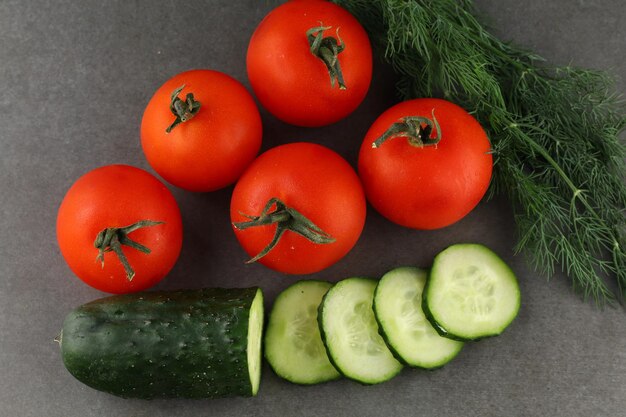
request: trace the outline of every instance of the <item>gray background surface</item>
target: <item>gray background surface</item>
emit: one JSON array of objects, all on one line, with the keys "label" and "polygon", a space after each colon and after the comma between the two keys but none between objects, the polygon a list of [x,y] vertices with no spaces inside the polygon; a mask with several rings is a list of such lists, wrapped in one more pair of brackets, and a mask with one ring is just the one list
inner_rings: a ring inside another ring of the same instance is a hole
[{"label": "gray background surface", "polygon": [[[368,387],[344,380],[313,387],[297,387],[279,379],[265,365],[259,397],[251,399],[128,401],[92,390],[75,380],[62,365],[55,337],[66,314],[75,306],[104,295],[75,279],[61,257],[55,239],[56,210],[65,192],[77,177],[97,166],[120,162],[148,169],[139,144],[139,123],[145,105],[156,88],[173,74],[192,68],[213,68],[230,74],[248,86],[245,70],[245,52],[251,32],[273,5],[268,1],[40,1],[0,0],[0,417],[19,416],[369,416],[392,415],[448,416],[626,416],[626,315],[622,309],[597,310],[574,295],[565,276],[558,275],[548,282],[528,269],[523,257],[511,254],[515,238],[509,204],[501,199],[484,202],[462,222],[440,231],[418,232],[392,225],[370,209],[362,238],[345,260],[312,277],[334,281],[353,275],[377,276],[398,265],[428,266],[433,256],[449,244],[464,241],[482,242],[496,250],[519,274],[523,303],[519,317],[501,337],[467,345],[450,366],[434,372],[407,370],[385,384]],[[623,80],[617,85],[623,94],[626,71],[626,10],[623,0],[477,0],[477,6],[500,36],[535,50],[553,63],[609,69]],[[231,188],[208,194],[194,194],[173,189],[184,218],[184,245],[178,264],[159,288],[260,285],[265,290],[268,308],[278,292],[300,277],[280,275],[259,265],[243,265],[246,255],[239,247],[227,221]],[[282,124],[263,110],[264,149],[296,140],[312,141],[330,146],[355,166],[358,147],[367,128],[382,111],[396,102],[393,73],[377,63],[371,91],[362,105],[350,118],[321,129],[303,129]]]}]

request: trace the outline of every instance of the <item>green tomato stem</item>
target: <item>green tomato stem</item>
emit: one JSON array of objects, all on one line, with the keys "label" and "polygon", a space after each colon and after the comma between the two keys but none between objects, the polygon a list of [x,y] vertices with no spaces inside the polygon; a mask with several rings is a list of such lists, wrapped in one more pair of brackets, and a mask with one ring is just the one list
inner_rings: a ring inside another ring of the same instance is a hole
[{"label": "green tomato stem", "polygon": [[[437,145],[442,138],[440,125],[434,115],[434,108],[432,114],[432,119],[420,116],[408,116],[393,124],[378,138],[372,144],[372,148],[378,148],[387,140],[397,137],[406,137],[410,145],[420,147]],[[434,129],[435,131],[435,136],[431,137]]]},{"label": "green tomato stem", "polygon": [[166,128],[166,133],[170,133],[172,129],[179,124],[187,121],[194,117],[198,112],[202,104],[194,99],[193,93],[187,93],[184,101],[179,98],[178,96],[185,87],[184,83],[183,85],[174,90],[171,95],[170,110],[175,117],[176,117],[174,121],[170,126]]},{"label": "green tomato stem", "polygon": [[[325,232],[310,220],[295,209],[287,206],[279,198],[271,198],[266,204],[259,216],[254,216],[240,213],[250,220],[245,222],[234,222],[233,225],[237,230],[244,230],[248,228],[273,224],[277,225],[275,234],[269,244],[260,252],[245,263],[253,263],[269,253],[276,245],[282,236],[287,230],[296,233],[317,244],[327,244],[336,241],[332,236]],[[275,205],[274,211],[269,210]]]},{"label": "green tomato stem", "polygon": [[143,220],[125,227],[114,227],[106,228],[98,233],[94,242],[94,246],[99,252],[96,258],[104,268],[104,253],[113,251],[117,255],[125,270],[128,280],[131,282],[135,275],[134,271],[127,259],[122,249],[122,244],[136,249],[144,253],[148,254],[152,251],[147,247],[130,239],[128,236],[131,232],[144,227],[149,227],[165,223],[161,221]]},{"label": "green tomato stem", "polygon": [[331,87],[334,87],[336,81],[341,91],[347,88],[344,81],[343,76],[338,58],[338,54],[342,52],[345,48],[345,44],[339,36],[339,27],[336,31],[336,39],[331,36],[324,37],[324,31],[332,28],[329,26],[323,26],[320,21],[320,26],[309,29],[306,34],[310,46],[310,50],[313,55],[322,60],[327,68],[330,78]]}]

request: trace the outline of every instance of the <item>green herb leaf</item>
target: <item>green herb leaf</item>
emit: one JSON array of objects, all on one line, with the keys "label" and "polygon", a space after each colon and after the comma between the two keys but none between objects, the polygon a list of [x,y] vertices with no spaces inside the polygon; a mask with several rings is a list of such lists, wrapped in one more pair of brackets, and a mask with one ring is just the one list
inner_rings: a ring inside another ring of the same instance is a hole
[{"label": "green herb leaf", "polygon": [[457,103],[473,114],[488,132],[494,151],[494,177],[490,195],[497,193],[507,195],[513,205],[519,239],[515,249],[527,253],[535,268],[551,277],[560,266],[571,279],[574,287],[585,299],[593,298],[600,306],[616,298],[607,279],[615,277],[620,301],[626,296],[625,208],[626,202],[625,167],[626,150],[620,135],[626,125],[626,106],[614,92],[613,80],[607,73],[570,67],[554,68],[547,66],[541,57],[496,38],[476,19],[471,0],[335,0],[359,19],[400,78],[398,88],[402,99],[421,97],[441,97]]}]

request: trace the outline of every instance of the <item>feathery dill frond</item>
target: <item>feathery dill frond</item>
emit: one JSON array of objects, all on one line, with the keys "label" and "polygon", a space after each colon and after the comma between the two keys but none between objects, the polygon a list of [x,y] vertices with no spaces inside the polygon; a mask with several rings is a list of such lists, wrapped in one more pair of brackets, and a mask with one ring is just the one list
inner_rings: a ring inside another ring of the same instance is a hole
[{"label": "feathery dill frond", "polygon": [[471,0],[334,0],[357,17],[369,32],[373,42],[400,77],[398,88],[401,98],[441,97],[457,103],[474,115],[486,130],[492,143],[494,158],[494,174],[490,194],[505,194],[512,202],[519,240],[514,250],[525,252],[536,269],[550,276],[560,268],[571,278],[573,286],[585,299],[592,298],[600,305],[613,300],[615,296],[606,281],[608,277],[616,277],[620,299],[626,298],[626,251],[624,210],[626,206],[625,163],[626,149],[619,136],[626,126],[626,106],[614,92],[613,80],[607,73],[568,66],[556,68],[547,66],[542,57],[494,37],[477,18]]}]

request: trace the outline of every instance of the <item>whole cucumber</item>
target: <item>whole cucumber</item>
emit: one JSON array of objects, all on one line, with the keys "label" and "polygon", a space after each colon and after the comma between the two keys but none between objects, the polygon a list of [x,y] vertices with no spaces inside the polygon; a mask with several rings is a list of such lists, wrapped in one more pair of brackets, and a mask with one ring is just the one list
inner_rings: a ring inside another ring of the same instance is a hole
[{"label": "whole cucumber", "polygon": [[71,374],[86,385],[124,398],[206,398],[230,396],[254,396],[258,392],[261,368],[261,342],[263,327],[263,295],[259,288],[232,289],[208,288],[209,289],[147,292],[112,296],[96,300],[76,308],[66,317],[59,340],[64,364]]}]

